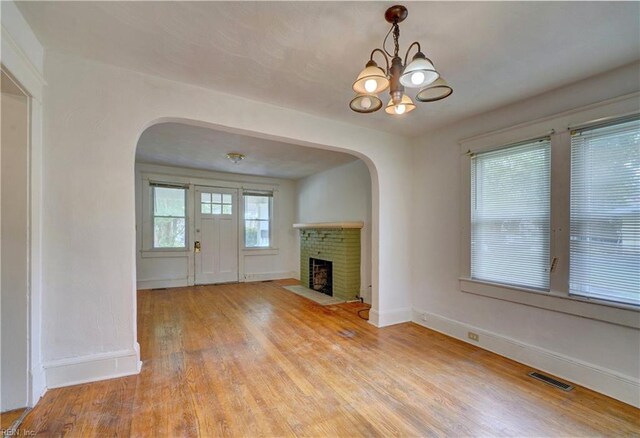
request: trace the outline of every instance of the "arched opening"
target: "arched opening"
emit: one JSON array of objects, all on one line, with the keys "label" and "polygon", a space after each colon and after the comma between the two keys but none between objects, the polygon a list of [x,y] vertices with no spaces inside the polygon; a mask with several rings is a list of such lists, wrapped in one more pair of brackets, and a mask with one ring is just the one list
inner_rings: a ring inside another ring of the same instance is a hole
[{"label": "arched opening", "polygon": [[[308,231],[294,228],[293,224],[356,224],[350,235],[357,236],[358,242],[349,248],[313,248],[320,260],[328,259],[335,264],[331,292],[321,291],[338,302],[361,300],[376,307],[377,299],[376,215],[377,179],[374,166],[368,158],[359,153],[215,126],[211,124],[181,119],[160,119],[148,125],[138,139],[135,157],[136,289],[140,291],[138,306],[146,306],[146,310],[138,313],[138,338],[142,346],[141,359],[148,359],[153,353],[147,349],[148,326],[144,318],[153,318],[149,297],[160,295],[169,288],[192,288],[198,285],[284,281],[283,286],[299,294],[316,292],[309,266],[310,258],[305,244]],[[240,153],[243,159],[235,163],[226,156],[230,153]],[[299,284],[285,282],[292,279],[299,280]]]}]

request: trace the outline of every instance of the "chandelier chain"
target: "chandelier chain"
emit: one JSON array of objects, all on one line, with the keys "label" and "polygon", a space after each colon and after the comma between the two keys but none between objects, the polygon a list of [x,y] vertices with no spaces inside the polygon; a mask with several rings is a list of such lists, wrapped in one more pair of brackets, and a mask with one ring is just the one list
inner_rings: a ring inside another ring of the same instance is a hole
[{"label": "chandelier chain", "polygon": [[395,20],[394,23],[394,30],[393,34],[394,38],[394,57],[397,57],[399,52],[399,39],[400,31],[399,26]]}]

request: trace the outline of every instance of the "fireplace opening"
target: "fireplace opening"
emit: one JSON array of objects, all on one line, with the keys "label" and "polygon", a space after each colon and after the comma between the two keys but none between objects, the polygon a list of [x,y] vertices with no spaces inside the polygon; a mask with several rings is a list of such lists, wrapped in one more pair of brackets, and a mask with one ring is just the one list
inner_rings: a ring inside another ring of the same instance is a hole
[{"label": "fireplace opening", "polygon": [[319,259],[311,258],[309,260],[309,288],[327,295],[333,296],[332,277],[332,263],[333,262]]}]

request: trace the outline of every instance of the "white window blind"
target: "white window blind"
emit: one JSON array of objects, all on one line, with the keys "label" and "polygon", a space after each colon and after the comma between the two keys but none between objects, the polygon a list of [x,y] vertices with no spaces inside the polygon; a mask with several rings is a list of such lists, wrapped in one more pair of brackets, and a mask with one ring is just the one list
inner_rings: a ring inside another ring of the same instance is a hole
[{"label": "white window blind", "polygon": [[640,305],[640,120],[636,118],[611,125],[584,129],[573,133],[571,144],[570,262],[570,294],[636,305]]},{"label": "white window blind", "polygon": [[471,276],[475,279],[530,288],[549,289],[549,276],[548,272],[550,253],[549,245],[550,225],[550,142],[549,137],[474,155],[471,164],[472,191],[471,204]]}]

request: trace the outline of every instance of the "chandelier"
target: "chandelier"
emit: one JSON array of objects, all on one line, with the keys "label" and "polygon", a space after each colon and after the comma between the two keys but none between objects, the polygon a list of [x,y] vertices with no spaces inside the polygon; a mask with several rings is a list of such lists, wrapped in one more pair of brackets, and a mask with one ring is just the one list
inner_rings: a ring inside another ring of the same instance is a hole
[{"label": "chandelier", "polygon": [[[399,55],[399,23],[405,20],[408,14],[407,8],[401,5],[396,5],[389,8],[385,13],[385,19],[392,25],[383,42],[382,48],[376,48],[371,52],[370,59],[353,84],[353,90],[357,93],[349,105],[353,111],[361,113],[372,113],[380,109],[383,104],[378,94],[388,89],[391,97],[385,109],[388,114],[399,115],[409,112],[416,108],[412,100],[405,92],[405,88],[415,88],[420,89],[415,96],[416,101],[425,102],[434,102],[445,98],[452,94],[453,90],[434,68],[433,62],[424,55],[418,42],[413,42],[408,48],[403,62]],[[386,70],[379,67],[373,58],[375,53],[380,53],[385,60]],[[388,38],[392,33],[394,44],[393,54],[389,52],[386,47]],[[407,64],[409,53],[414,46],[418,49],[408,66]]]}]

